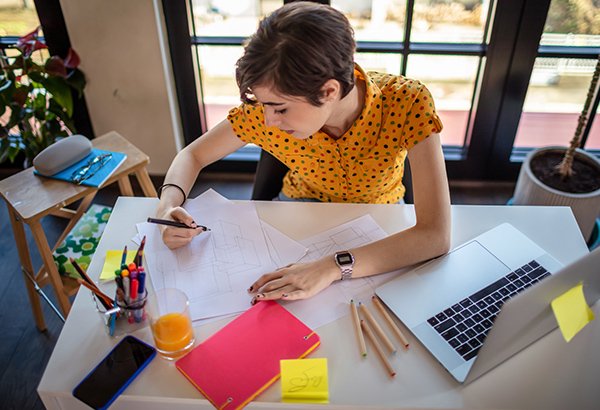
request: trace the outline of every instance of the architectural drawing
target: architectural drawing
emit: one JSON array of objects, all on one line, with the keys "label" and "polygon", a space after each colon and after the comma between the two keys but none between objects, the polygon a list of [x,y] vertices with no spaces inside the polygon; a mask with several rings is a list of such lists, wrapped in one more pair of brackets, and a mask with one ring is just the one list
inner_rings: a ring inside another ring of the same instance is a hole
[{"label": "architectural drawing", "polygon": [[137,227],[141,234],[147,236],[146,253],[148,268],[155,289],[174,287],[185,291],[189,299],[193,320],[244,311],[249,305],[248,286],[263,274],[275,270],[254,205],[250,203],[216,207],[209,215],[192,215],[212,230],[195,237],[190,244],[171,250],[166,247],[162,241],[157,227],[150,224],[141,224]]}]

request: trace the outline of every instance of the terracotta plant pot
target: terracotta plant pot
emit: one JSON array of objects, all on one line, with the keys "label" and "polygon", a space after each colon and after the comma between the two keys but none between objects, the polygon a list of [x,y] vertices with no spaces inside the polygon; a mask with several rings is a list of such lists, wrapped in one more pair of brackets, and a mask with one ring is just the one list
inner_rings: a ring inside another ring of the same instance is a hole
[{"label": "terracotta plant pot", "polygon": [[[564,154],[565,147],[546,147],[535,150],[528,154],[522,165],[515,189],[513,205],[570,206],[585,240],[589,240],[600,212],[600,189],[587,193],[570,193],[557,190],[548,186],[539,180],[533,173],[531,169],[531,160],[537,156],[550,152]],[[578,148],[574,158],[600,170],[600,161],[595,157]]]}]

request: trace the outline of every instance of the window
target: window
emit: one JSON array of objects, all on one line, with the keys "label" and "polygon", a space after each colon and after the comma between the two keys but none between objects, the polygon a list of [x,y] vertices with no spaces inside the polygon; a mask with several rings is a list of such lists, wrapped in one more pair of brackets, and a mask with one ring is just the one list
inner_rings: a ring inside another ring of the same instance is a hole
[{"label": "window", "polygon": [[[19,37],[33,31],[40,24],[35,7],[32,0],[3,0],[0,4],[0,37]],[[4,44],[8,43],[11,39],[5,39],[1,42]]]},{"label": "window", "polygon": [[[12,51],[8,48],[15,44],[18,38],[31,32],[41,25],[49,27],[48,33],[44,33],[44,40],[48,46],[48,50],[42,50],[41,53],[49,53],[65,58],[70,47],[70,43],[59,0],[0,0],[0,53],[9,55]],[[92,138],[94,134],[84,98],[74,97],[74,105],[73,120],[78,131],[83,134]]]},{"label": "window", "polygon": [[[552,0],[540,42],[540,52],[534,64],[514,145],[518,148],[557,145],[563,146],[567,145],[574,133],[578,119],[587,96],[589,86],[596,64],[596,59],[573,58],[569,55],[583,48],[600,48],[600,1],[579,2],[562,0]],[[600,135],[589,133],[589,127],[584,136],[587,140],[586,149],[600,149]],[[556,49],[555,55],[551,57],[543,56]],[[591,121],[595,124],[593,112]],[[592,127],[597,130],[597,125]]]},{"label": "window", "polygon": [[[596,57],[600,51],[600,21],[592,17],[599,15],[600,1],[548,0],[331,0],[331,5],[346,14],[355,30],[358,47],[356,61],[367,70],[379,70],[421,79],[433,93],[438,111],[445,125],[442,137],[450,178],[493,179],[515,180],[524,152],[538,145],[549,145],[551,130],[558,144],[565,145],[574,129],[573,121],[581,109]],[[232,66],[242,53],[242,41],[254,31],[260,18],[284,4],[282,0],[188,0],[185,19],[189,16],[191,45],[188,51],[195,63],[195,79],[187,79],[188,85],[197,81],[199,112],[204,119],[203,128],[211,127],[221,120],[229,109],[240,103]],[[600,127],[591,123],[586,132],[586,148],[600,147]],[[257,159],[258,150],[244,149],[246,159]],[[166,12],[177,1],[162,2]],[[584,4],[592,8],[583,13],[576,8]],[[533,132],[541,129],[540,123],[551,127],[550,131]],[[544,114],[553,120],[542,120]],[[533,134],[544,134],[544,140]]]}]

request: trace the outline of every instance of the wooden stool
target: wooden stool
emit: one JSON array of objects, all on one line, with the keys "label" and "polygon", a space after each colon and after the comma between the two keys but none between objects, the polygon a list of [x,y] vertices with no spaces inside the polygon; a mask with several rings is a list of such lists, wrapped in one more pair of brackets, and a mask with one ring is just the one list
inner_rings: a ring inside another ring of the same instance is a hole
[{"label": "wooden stool", "polygon": [[[128,157],[101,188],[78,185],[73,183],[35,175],[32,167],[0,181],[0,194],[6,201],[30,301],[36,325],[40,331],[46,330],[46,326],[39,297],[43,297],[60,317],[65,320],[41,289],[51,283],[61,309],[66,318],[71,306],[69,297],[77,292],[79,285],[74,278],[59,276],[52,254],[56,248],[66,237],[87,209],[99,189],[117,181],[122,196],[133,196],[133,191],[128,175],[134,172],[146,197],[157,197],[156,191],[145,167],[149,164],[149,157],[116,132],[111,132],[92,140],[93,147],[98,149],[125,153]],[[41,218],[50,214],[71,219],[54,247],[50,247],[40,222]],[[42,266],[37,274],[33,275],[33,269],[23,223],[29,226],[42,259]],[[83,199],[75,210],[64,208],[80,199]]]}]

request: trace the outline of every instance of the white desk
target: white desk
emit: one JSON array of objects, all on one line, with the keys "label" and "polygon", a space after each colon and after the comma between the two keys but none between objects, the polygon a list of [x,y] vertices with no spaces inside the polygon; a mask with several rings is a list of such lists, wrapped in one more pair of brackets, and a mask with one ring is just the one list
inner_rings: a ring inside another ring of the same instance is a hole
[{"label": "white desk", "polygon": [[[398,374],[391,379],[376,354],[364,359],[359,355],[351,319],[349,315],[316,330],[322,339],[322,345],[309,357],[327,357],[329,362],[330,405],[285,405],[281,403],[280,382],[276,382],[246,408],[272,409],[284,408],[342,409],[352,405],[365,408],[429,407],[470,408],[565,408],[573,409],[596,408],[600,402],[600,390],[597,386],[600,373],[600,327],[598,320],[594,321],[569,343],[565,343],[559,331],[554,331],[471,384],[464,386],[457,383],[401,325],[411,341],[410,349],[402,349],[390,360]],[[93,307],[89,291],[83,290],[78,295],[38,388],[41,397],[47,409],[88,409],[71,395],[72,390],[118,341],[107,336]],[[503,222],[510,222],[535,241],[563,264],[567,264],[584,255],[587,249],[569,208],[556,207],[452,206],[452,242],[455,246]],[[408,205],[369,205],[306,203],[256,202],[260,217],[294,239],[300,240],[368,213],[390,234],[414,225],[414,209]],[[116,410],[213,409],[212,405],[180,374],[173,364],[157,357],[126,390],[110,408]],[[124,245],[135,248],[130,239],[136,234],[135,224],[154,214],[158,200],[150,198],[121,198],[117,202],[89,270],[90,276],[95,279],[99,277],[107,250],[122,249]],[[201,342],[232,319],[228,319],[195,328],[197,342]],[[134,335],[152,344],[151,333],[147,327]],[[600,316],[599,303],[592,308],[596,316]]]}]

